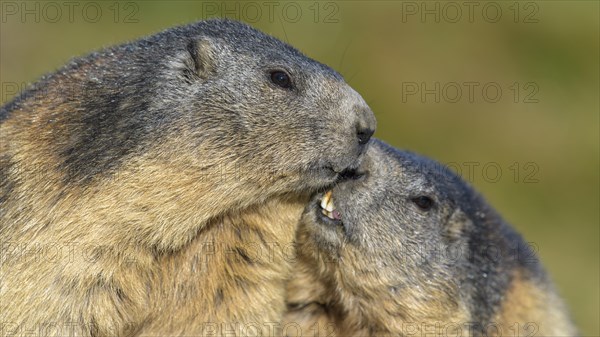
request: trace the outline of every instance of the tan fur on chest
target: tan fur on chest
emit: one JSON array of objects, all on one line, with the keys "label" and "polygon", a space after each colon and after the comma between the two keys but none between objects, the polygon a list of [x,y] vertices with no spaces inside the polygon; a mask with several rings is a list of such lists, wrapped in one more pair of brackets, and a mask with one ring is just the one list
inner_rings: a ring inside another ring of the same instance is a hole
[{"label": "tan fur on chest", "polygon": [[159,259],[160,268],[152,281],[156,286],[153,296],[150,322],[141,330],[140,335],[162,336],[167,333],[184,335],[229,334],[243,335],[255,328],[264,335],[272,335],[284,310],[285,282],[289,276],[290,266],[294,259],[293,243],[294,229],[304,205],[296,200],[271,200],[265,204],[237,214],[216,219],[181,253]]}]

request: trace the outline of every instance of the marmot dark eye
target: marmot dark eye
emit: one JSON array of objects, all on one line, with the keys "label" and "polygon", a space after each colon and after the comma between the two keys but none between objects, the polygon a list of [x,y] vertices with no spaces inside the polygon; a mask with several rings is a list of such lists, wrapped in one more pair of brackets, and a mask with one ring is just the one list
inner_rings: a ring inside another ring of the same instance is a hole
[{"label": "marmot dark eye", "polygon": [[289,75],[283,71],[275,71],[271,72],[271,81],[275,84],[281,87],[286,89],[291,87],[291,80]]},{"label": "marmot dark eye", "polygon": [[413,198],[410,200],[421,209],[421,210],[426,211],[430,210],[433,206],[434,202],[433,201],[430,197],[424,196],[421,196]]}]

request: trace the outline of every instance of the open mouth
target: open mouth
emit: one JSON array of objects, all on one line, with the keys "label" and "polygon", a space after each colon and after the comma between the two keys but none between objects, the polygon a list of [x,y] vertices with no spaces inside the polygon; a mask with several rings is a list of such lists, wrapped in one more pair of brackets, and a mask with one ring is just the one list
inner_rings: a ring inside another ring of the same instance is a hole
[{"label": "open mouth", "polygon": [[342,215],[339,210],[336,209],[334,203],[333,198],[333,194],[332,190],[328,190],[330,191],[325,192],[319,202],[318,214],[322,221],[336,225],[342,225]]}]

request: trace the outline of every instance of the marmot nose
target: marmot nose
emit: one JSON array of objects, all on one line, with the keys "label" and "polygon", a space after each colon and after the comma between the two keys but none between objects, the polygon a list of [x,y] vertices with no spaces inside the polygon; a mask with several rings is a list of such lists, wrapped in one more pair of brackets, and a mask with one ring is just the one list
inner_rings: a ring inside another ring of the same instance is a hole
[{"label": "marmot nose", "polygon": [[375,130],[366,127],[358,126],[357,127],[357,136],[359,145],[364,145],[368,143]]},{"label": "marmot nose", "polygon": [[356,136],[358,141],[358,145],[362,147],[367,144],[374,133],[376,128],[376,120],[374,115],[371,109],[367,106],[361,106],[357,108],[357,120],[355,124]]}]

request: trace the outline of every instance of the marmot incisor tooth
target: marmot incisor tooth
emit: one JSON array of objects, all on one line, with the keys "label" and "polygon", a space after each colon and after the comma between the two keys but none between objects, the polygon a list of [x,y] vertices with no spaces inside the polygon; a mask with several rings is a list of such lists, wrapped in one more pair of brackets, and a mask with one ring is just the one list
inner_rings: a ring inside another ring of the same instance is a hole
[{"label": "marmot incisor tooth", "polygon": [[269,245],[293,242],[296,224],[310,193],[334,183],[345,169],[356,166],[375,127],[375,118],[364,100],[334,70],[309,58],[287,44],[236,21],[209,20],[171,29],[143,39],[79,57],[58,71],[44,77],[0,110],[0,238],[3,250],[0,291],[0,320],[3,335],[21,335],[34,331],[50,334],[87,336],[164,335],[198,335],[207,330],[225,333],[233,328],[221,325],[278,322],[284,309],[284,283],[290,266],[277,249],[269,261],[251,260],[246,245],[252,242],[255,250],[273,250]]},{"label": "marmot incisor tooth", "polygon": [[285,324],[299,323],[303,333],[331,336],[573,336],[576,332],[564,306],[530,246],[474,191],[456,175],[442,165],[421,156],[397,150],[375,139],[371,144],[355,179],[343,182],[332,189],[331,199],[324,202],[327,211],[320,207],[319,200],[323,194],[316,196],[306,209],[298,229],[297,244],[298,260],[294,278],[289,282],[287,299],[289,310],[284,320]]}]

